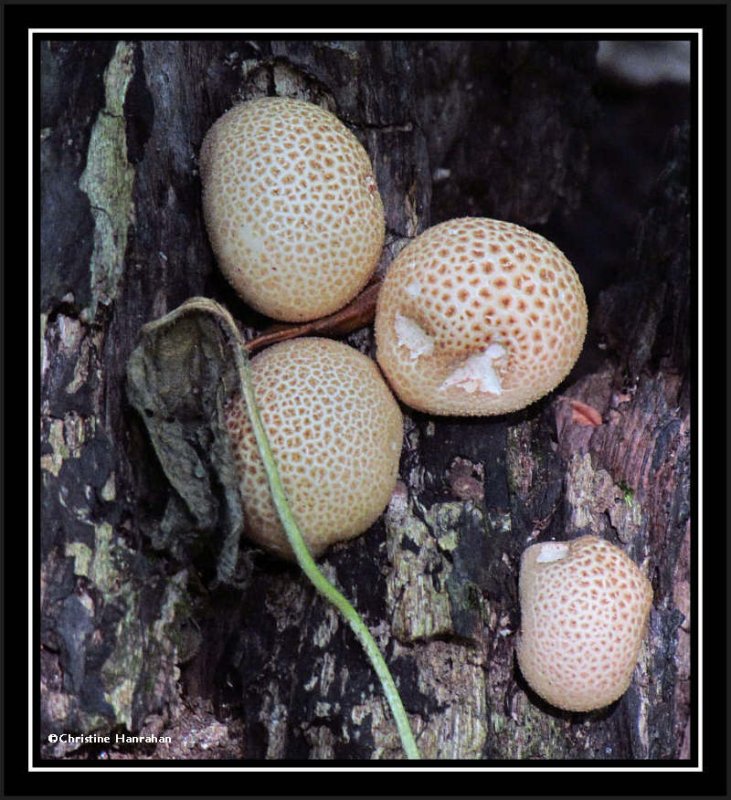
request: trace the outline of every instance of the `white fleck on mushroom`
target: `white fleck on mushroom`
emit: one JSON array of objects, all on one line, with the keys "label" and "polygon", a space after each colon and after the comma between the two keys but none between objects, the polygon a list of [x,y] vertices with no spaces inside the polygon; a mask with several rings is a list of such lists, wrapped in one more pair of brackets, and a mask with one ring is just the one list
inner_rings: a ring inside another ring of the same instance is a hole
[{"label": "white fleck on mushroom", "polygon": [[494,415],[521,409],[553,390],[568,374],[582,349],[587,327],[587,310],[583,288],[569,260],[555,245],[539,235],[513,223],[481,218],[464,218],[446,221],[425,231],[401,251],[389,268],[379,295],[375,323],[378,361],[397,396],[406,404],[418,410],[445,415]]},{"label": "white fleck on mushroom", "polygon": [[423,329],[415,322],[409,318],[397,313],[395,318],[394,327],[400,343],[408,352],[408,357],[413,360],[417,359],[423,355],[429,355],[433,352],[434,346],[433,339],[425,333]]},{"label": "white fleck on mushroom", "polygon": [[204,215],[211,244],[222,272],[242,298],[260,312],[279,320],[300,321],[315,319],[337,311],[357,295],[375,270],[384,242],[385,229],[384,210],[368,154],[350,130],[333,114],[314,104],[286,98],[262,98],[235,106],[216,121],[205,136],[200,155]]},{"label": "white fleck on mushroom", "polygon": [[517,655],[521,672],[532,689],[551,705],[564,710],[583,712],[605,707],[623,695],[629,686],[645,633],[653,595],[650,583],[631,559],[619,548],[597,537],[585,536],[571,541],[533,544],[524,551],[521,561],[519,585],[521,616],[521,632],[518,640]]},{"label": "white fleck on mushroom", "polygon": [[[353,538],[368,530],[387,505],[396,484],[403,437],[403,419],[397,403],[373,360],[348,345],[329,339],[306,337],[275,344],[251,360],[252,375],[258,406],[291,508],[313,557],[321,554],[331,543]],[[226,409],[226,422],[238,471],[247,535],[261,546],[278,555],[291,559],[293,555],[273,504],[264,469],[242,398],[237,398]]]}]

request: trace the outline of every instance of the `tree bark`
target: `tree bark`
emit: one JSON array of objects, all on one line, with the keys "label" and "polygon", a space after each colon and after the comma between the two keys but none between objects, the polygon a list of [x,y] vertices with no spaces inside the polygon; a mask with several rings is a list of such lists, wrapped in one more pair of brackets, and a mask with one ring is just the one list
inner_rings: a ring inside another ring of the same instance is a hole
[{"label": "tree bark", "polygon": [[[181,505],[149,440],[145,421],[126,400],[126,368],[142,327],[197,294],[226,304],[250,336],[268,325],[235,295],[216,269],[202,222],[197,156],[206,129],[234,102],[269,94],[303,97],[333,110],[358,136],[371,156],[386,209],[387,240],[380,272],[407,241],[433,222],[455,216],[491,216],[562,234],[558,244],[571,253],[571,238],[589,235],[579,227],[600,105],[594,92],[596,42],[241,41],[45,42],[41,47],[42,489],[42,743],[46,757],[97,758],[99,747],[48,746],[47,734],[127,731],[135,735],[172,734],[173,741],[113,748],[110,755],[157,758],[382,759],[403,757],[396,731],[374,675],[350,630],[298,572],[243,544],[225,573],[215,528],[225,505],[212,489],[211,521],[190,520],[190,539],[171,541],[171,508]],[[408,410],[399,485],[385,514],[367,534],[327,552],[322,568],[353,602],[375,634],[397,679],[424,757],[436,759],[675,759],[688,756],[690,744],[690,545],[688,136],[677,129],[626,267],[590,294],[591,329],[580,363],[557,393],[520,413],[491,419],[436,418]],[[571,538],[590,532],[622,546],[652,580],[655,596],[647,640],[629,693],[605,711],[579,715],[552,710],[527,688],[514,662],[515,637],[520,621],[516,579],[521,552],[534,540]],[[584,425],[571,400],[588,403],[601,413],[601,425]],[[346,338],[365,352],[375,353],[370,325]],[[592,264],[575,264],[589,287]]]}]

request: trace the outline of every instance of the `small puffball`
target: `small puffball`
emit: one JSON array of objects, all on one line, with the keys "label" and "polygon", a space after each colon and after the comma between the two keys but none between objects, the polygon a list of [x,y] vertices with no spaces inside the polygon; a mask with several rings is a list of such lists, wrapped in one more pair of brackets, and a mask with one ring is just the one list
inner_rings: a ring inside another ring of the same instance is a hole
[{"label": "small puffball", "polygon": [[239,295],[255,309],[273,318],[288,321],[309,321],[337,311],[357,295],[375,270],[383,246],[385,231],[384,210],[368,154],[353,134],[337,117],[317,105],[287,98],[264,98],[237,105],[216,121],[205,136],[200,155],[204,215],[212,248],[222,271]]},{"label": "small puffball", "polygon": [[586,536],[567,542],[550,542],[536,544],[526,549],[522,556],[519,583],[521,614],[521,629],[517,649],[518,662],[522,673],[531,688],[547,702],[560,709],[581,712],[605,707],[621,697],[629,686],[645,633],[653,595],[650,583],[630,558],[619,548],[595,536]]},{"label": "small puffball", "polygon": [[[399,407],[373,360],[348,345],[324,338],[298,338],[271,346],[251,360],[251,368],[256,398],[290,506],[312,555],[319,556],[330,544],[358,536],[369,528],[386,507],[396,484],[403,437],[403,420]],[[267,550],[291,560],[293,554],[274,507],[264,469],[243,400],[239,396],[226,408],[226,421],[239,478],[247,535]]]},{"label": "small puffball", "polygon": [[539,235],[512,223],[482,218],[463,218],[442,223],[425,231],[399,253],[387,272],[378,300],[375,324],[378,361],[397,396],[407,405],[427,413],[450,415],[494,415],[521,409],[551,391],[566,377],[581,352],[587,327],[587,311],[583,288],[570,262],[556,246]]}]

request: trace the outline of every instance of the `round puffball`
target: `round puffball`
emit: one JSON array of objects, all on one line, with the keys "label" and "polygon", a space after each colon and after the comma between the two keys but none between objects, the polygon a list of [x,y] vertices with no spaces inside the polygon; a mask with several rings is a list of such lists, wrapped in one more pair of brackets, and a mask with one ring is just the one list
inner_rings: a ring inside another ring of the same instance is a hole
[{"label": "round puffball", "polygon": [[556,708],[580,712],[602,708],[617,700],[628,689],[638,658],[653,597],[651,584],[631,559],[619,548],[595,536],[584,536],[571,541],[538,543],[527,548],[522,555],[519,584],[521,615],[521,632],[518,640],[517,655],[521,672],[533,690]]},{"label": "round puffball", "polygon": [[[366,531],[386,508],[396,483],[403,436],[403,420],[399,407],[373,361],[350,346],[323,338],[300,338],[273,345],[252,359],[251,366],[256,398],[290,506],[312,555],[319,556],[331,543],[351,539]],[[226,422],[239,476],[247,536],[269,551],[291,560],[293,554],[273,504],[267,480],[243,400],[238,396],[226,408]]]},{"label": "round puffball", "polygon": [[521,409],[550,392],[566,377],[581,352],[587,328],[587,309],[583,288],[571,263],[556,246],[538,234],[511,223],[482,218],[464,218],[447,221],[428,229],[401,251],[389,268],[379,294],[375,325],[378,361],[397,396],[412,408],[434,414],[463,416],[500,414]]},{"label": "round puffball", "polygon": [[317,105],[287,98],[264,98],[237,105],[216,121],[205,136],[200,156],[204,216],[212,248],[221,270],[236,291],[249,305],[267,316],[284,321],[307,321],[333,313],[351,301],[367,283],[379,260],[384,241],[385,225],[383,206],[369,157],[355,136],[334,115]]}]

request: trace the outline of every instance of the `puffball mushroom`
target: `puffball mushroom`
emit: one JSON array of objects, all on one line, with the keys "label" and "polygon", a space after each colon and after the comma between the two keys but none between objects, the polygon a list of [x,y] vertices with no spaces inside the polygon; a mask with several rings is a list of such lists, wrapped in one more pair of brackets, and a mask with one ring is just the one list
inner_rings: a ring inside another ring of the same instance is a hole
[{"label": "puffball mushroom", "polygon": [[522,555],[519,584],[521,615],[521,632],[518,640],[517,655],[521,672],[533,690],[554,707],[571,711],[588,711],[605,707],[619,698],[628,689],[644,636],[653,595],[650,583],[630,558],[619,548],[595,536],[584,536],[573,541],[540,543],[527,548]]},{"label": "puffball mushroom", "polygon": [[235,106],[216,121],[205,136],[200,155],[204,215],[211,244],[221,270],[238,294],[255,309],[273,318],[286,321],[306,321],[333,313],[348,303],[363,288],[376,267],[383,246],[385,231],[384,210],[369,157],[358,140],[335,115],[316,105],[298,100],[275,97],[246,102]]},{"label": "puffball mushroom", "polygon": [[[373,361],[350,346],[327,339],[306,337],[275,344],[251,360],[252,379],[261,416],[292,512],[312,555],[316,557],[334,542],[350,539],[366,531],[386,507],[396,483],[403,436],[403,419],[397,403]],[[238,472],[247,535],[268,551],[292,560],[293,554],[274,507],[267,480],[243,399],[238,397],[226,407],[226,423]]]},{"label": "puffball mushroom", "polygon": [[571,370],[582,348],[588,320],[584,291],[571,263],[556,246],[538,234],[508,222],[482,218],[462,218],[444,222],[426,230],[397,255],[388,271],[379,294],[376,315],[377,359],[397,396],[406,404],[418,410],[445,415],[494,415],[521,409],[553,390]]}]

